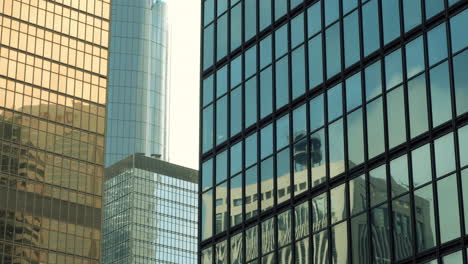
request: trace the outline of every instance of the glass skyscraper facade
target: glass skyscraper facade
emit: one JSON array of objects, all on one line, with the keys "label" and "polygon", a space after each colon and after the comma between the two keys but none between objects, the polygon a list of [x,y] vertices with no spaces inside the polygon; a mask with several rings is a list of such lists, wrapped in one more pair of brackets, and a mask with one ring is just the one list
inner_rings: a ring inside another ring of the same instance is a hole
[{"label": "glass skyscraper facade", "polygon": [[198,212],[197,207],[198,171],[172,164],[156,159],[137,154],[128,157],[106,168],[105,197],[105,215],[103,233],[103,264],[119,263],[148,264],[170,263],[174,264],[185,263],[196,263],[197,255],[197,227]]},{"label": "glass skyscraper facade", "polygon": [[111,40],[109,70],[108,111],[106,138],[106,167],[134,153],[159,154],[161,159],[167,160],[167,114],[168,108],[167,103],[168,37],[167,4],[161,0],[113,0],[112,7]]},{"label": "glass skyscraper facade", "polygon": [[1,0],[0,5],[0,263],[58,263],[96,264],[100,262],[102,199],[102,189],[104,173],[104,138],[105,126],[110,0],[73,1],[69,0]]},{"label": "glass skyscraper facade", "polygon": [[468,2],[451,0],[230,0],[203,0],[202,5],[202,42],[200,123],[199,250],[199,263],[437,263],[467,263],[468,215],[468,52]]}]

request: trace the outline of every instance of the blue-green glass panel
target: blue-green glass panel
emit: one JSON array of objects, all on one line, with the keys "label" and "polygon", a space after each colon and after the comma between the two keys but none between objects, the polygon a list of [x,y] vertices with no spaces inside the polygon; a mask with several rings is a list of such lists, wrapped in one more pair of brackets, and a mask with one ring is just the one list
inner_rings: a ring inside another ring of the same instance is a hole
[{"label": "blue-green glass panel", "polygon": [[273,125],[271,124],[262,128],[260,131],[260,146],[261,154],[260,158],[262,159],[272,154],[273,152]]},{"label": "blue-green glass panel", "polygon": [[226,154],[229,153],[225,150],[216,155],[216,166],[215,164],[216,169],[215,170],[216,174],[215,176],[216,180],[216,184],[218,184],[226,179],[227,179],[227,175],[228,173],[227,168],[227,164],[228,158],[227,160],[228,155]]},{"label": "blue-green glass panel", "polygon": [[341,71],[341,56],[340,27],[340,23],[337,23],[327,29],[325,33],[326,39],[326,53],[327,75],[327,79],[335,75]]},{"label": "blue-green glass panel", "polygon": [[456,106],[456,112],[458,116],[467,112],[468,112],[468,76],[467,72],[468,66],[468,49],[460,54],[454,57],[453,62],[453,71],[455,92]]},{"label": "blue-green glass panel", "polygon": [[245,143],[245,167],[247,168],[254,164],[258,161],[258,157],[257,150],[258,149],[257,144],[257,133],[254,133],[246,138]]},{"label": "blue-green glass panel", "polygon": [[[408,160],[406,155],[394,159],[390,162],[390,166],[391,188],[391,194],[392,198],[400,195],[407,192],[410,188],[409,183]],[[410,208],[409,204],[407,208]]]},{"label": "blue-green glass panel", "polygon": [[363,116],[362,109],[360,108],[355,111],[349,114],[348,113],[347,121],[348,131],[347,129],[348,143],[348,165],[350,169],[364,162],[364,154],[363,121]]},{"label": "blue-green glass panel", "polygon": [[318,1],[318,2],[314,4],[307,9],[307,13],[308,33],[308,37],[312,36],[321,30],[321,24],[322,26],[321,17],[321,1]]},{"label": "blue-green glass panel", "polygon": [[204,0],[204,4],[203,2],[204,8],[204,15],[203,19],[204,23],[205,26],[209,24],[214,18],[214,0]]},{"label": "blue-green glass panel", "polygon": [[327,91],[328,114],[328,122],[330,122],[342,116],[343,112],[343,104],[342,89],[342,85],[343,84],[339,83]]},{"label": "blue-green glass panel", "polygon": [[385,57],[385,70],[386,88],[387,90],[392,88],[399,84],[403,81],[402,60],[401,49],[397,49],[399,50],[394,51]]},{"label": "blue-green glass panel", "polygon": [[257,121],[257,112],[258,114],[257,107],[257,79],[255,76],[249,80],[245,83],[245,102],[244,106],[245,112],[245,126],[246,128],[253,124]]},{"label": "blue-green glass panel", "polygon": [[367,144],[368,148],[368,155],[369,159],[370,159],[380,154],[385,151],[384,130],[384,122],[382,97],[381,97],[367,104],[367,132],[368,140]]},{"label": "blue-green glass panel", "polygon": [[288,24],[285,24],[275,31],[275,59],[277,59],[283,55],[288,51]]},{"label": "blue-green glass panel", "polygon": [[203,119],[202,124],[203,122],[202,137],[202,151],[205,152],[213,147],[213,105],[209,106],[203,110]]},{"label": "blue-green glass panel", "polygon": [[267,26],[271,25],[272,21],[272,11],[271,0],[259,0],[259,16],[260,26],[259,24],[260,29],[259,30],[261,31],[267,27]]},{"label": "blue-green glass panel", "polygon": [[272,70],[271,66],[261,72],[260,75],[260,117],[262,118],[266,116],[272,112],[272,99],[273,101],[272,94]]},{"label": "blue-green glass panel", "polygon": [[260,69],[262,69],[266,66],[272,62],[272,39],[271,35],[268,35],[268,36],[261,40],[260,43]]},{"label": "blue-green glass panel", "polygon": [[218,98],[222,96],[227,92],[228,79],[228,68],[226,64],[225,66],[224,66],[216,72],[216,98]]},{"label": "blue-green glass panel", "polygon": [[202,172],[201,170],[202,178],[202,190],[204,191],[212,187],[213,185],[213,159],[210,159],[202,163]]},{"label": "blue-green glass panel", "polygon": [[214,54],[214,28],[213,24],[204,29],[203,40],[203,68],[204,70],[208,68],[213,64]]},{"label": "blue-green glass panel", "polygon": [[452,52],[455,53],[467,47],[468,45],[468,34],[466,34],[466,26],[468,23],[468,10],[465,9],[464,11],[458,14],[450,19],[451,34],[452,44]]},{"label": "blue-green glass panel", "polygon": [[411,156],[412,154],[412,168],[413,184],[415,188],[428,182],[432,180],[431,162],[430,151],[430,146],[427,144],[423,146],[416,149],[412,151]]},{"label": "blue-green glass panel", "polygon": [[446,24],[444,23],[430,30],[427,34],[428,50],[429,66],[430,66],[448,57],[447,45]]},{"label": "blue-green glass panel", "polygon": [[451,119],[452,117],[452,112],[451,95],[449,73],[448,64],[449,63],[445,62],[441,64],[430,70],[430,82],[431,100],[433,123],[433,128]]},{"label": "blue-green glass panel", "polygon": [[421,15],[421,1],[407,0],[403,0],[404,27],[406,33],[407,32],[413,28],[421,24],[422,20]]},{"label": "blue-green glass panel", "polygon": [[365,68],[365,83],[366,97],[366,101],[368,101],[378,96],[382,93],[381,63],[380,60]]},{"label": "blue-green glass panel", "polygon": [[291,20],[291,49],[293,49],[304,42],[304,17],[303,12],[295,17]]},{"label": "blue-green glass panel", "polygon": [[213,75],[210,75],[210,76],[203,80],[203,106],[205,106],[212,102],[213,100],[213,79]]},{"label": "blue-green glass panel", "polygon": [[424,74],[423,74],[408,82],[408,93],[410,125],[410,131],[411,139],[427,131],[428,129],[428,114],[427,107],[426,86],[426,82]]},{"label": "blue-green glass panel", "polygon": [[290,138],[289,125],[289,114],[287,114],[282,117],[276,121],[276,148],[277,150],[282,148],[288,145],[289,143]]},{"label": "blue-green glass panel", "polygon": [[343,119],[340,119],[329,125],[328,130],[329,134],[329,138],[334,140],[329,140],[329,161],[330,179],[338,175],[344,171],[344,136],[343,123]]},{"label": "blue-green glass panel", "polygon": [[460,167],[462,167],[468,165],[468,126],[464,126],[458,130],[458,140],[460,156]]},{"label": "blue-green glass panel", "polygon": [[289,60],[289,56],[286,56],[276,62],[275,74],[276,84],[275,90],[276,92],[275,100],[276,102],[276,109],[278,109],[285,105],[289,102],[289,63],[288,65]]},{"label": "blue-green glass panel", "polygon": [[234,145],[230,147],[230,176],[232,176],[236,174],[241,171],[242,167],[242,141],[239,142]]},{"label": "blue-green glass panel", "polygon": [[344,41],[345,63],[345,69],[358,61],[360,57],[360,41],[359,37],[360,33],[359,28],[359,22],[358,9],[344,18]]},{"label": "blue-green glass panel", "polygon": [[383,25],[384,37],[384,44],[386,44],[400,36],[400,27],[399,4],[399,0],[385,0],[381,1],[382,7]]},{"label": "blue-green glass panel", "polygon": [[426,19],[429,19],[440,12],[444,10],[444,0],[425,0],[425,7],[426,15]]},{"label": "blue-green glass panel", "polygon": [[231,136],[236,134],[240,132],[242,128],[242,87],[238,87],[231,92],[230,103],[230,134]]},{"label": "blue-green glass panel", "polygon": [[231,37],[230,41],[231,41],[230,45],[230,50],[232,51],[239,47],[241,45],[242,41],[242,8],[241,10],[242,5],[240,4],[231,9]]},{"label": "blue-green glass panel", "polygon": [[434,201],[433,188],[432,183],[428,185],[415,191],[414,196],[414,203],[416,215],[414,216],[419,219],[419,224],[416,225],[416,233],[417,251],[420,252],[431,248],[436,245],[436,233],[435,224]]},{"label": "blue-green glass panel", "polygon": [[257,46],[255,45],[247,50],[245,53],[244,60],[245,58],[245,78],[247,79],[251,76],[256,73],[257,69]]},{"label": "blue-green glass panel", "polygon": [[309,112],[310,122],[310,131],[313,131],[323,126],[324,124],[324,98],[322,94],[310,100]]},{"label": "blue-green glass panel", "polygon": [[305,60],[305,53],[304,46],[301,46],[292,52],[292,63],[291,61],[292,69],[292,98],[293,100],[304,94],[306,91],[306,83]]},{"label": "blue-green glass panel", "polygon": [[434,141],[435,164],[436,170],[436,177],[440,177],[445,175],[455,170],[455,154],[454,141],[453,132],[439,138]]},{"label": "blue-green glass panel", "polygon": [[228,47],[228,16],[229,15],[225,14],[224,15],[217,19],[217,36],[216,43],[217,51],[216,49],[217,54],[216,59],[217,57],[217,61],[226,56],[227,55]]},{"label": "blue-green glass panel", "polygon": [[288,1],[282,0],[274,0],[274,12],[275,20],[277,20],[286,14],[287,10],[287,5]]},{"label": "blue-green glass panel", "polygon": [[308,46],[308,50],[309,80],[309,89],[315,87],[323,82],[323,69],[322,46],[322,35],[320,34],[310,40]]},{"label": "blue-green glass panel", "polygon": [[362,91],[361,86],[362,88],[361,79],[361,73],[359,72],[352,76],[347,79],[345,83],[346,85],[346,104],[347,112],[351,111],[357,107],[362,105]]},{"label": "blue-green glass panel", "polygon": [[364,57],[370,54],[376,50],[380,47],[379,30],[379,25],[378,4],[378,0],[372,0],[362,6],[362,21],[363,35]]},{"label": "blue-green glass panel", "polygon": [[343,14],[347,14],[350,11],[357,7],[358,3],[358,0],[342,0],[342,2]]},{"label": "blue-green glass panel", "polygon": [[422,71],[424,70],[424,56],[423,37],[421,36],[406,45],[406,60],[407,74],[408,78],[412,78],[411,77],[416,75]]},{"label": "blue-green glass panel", "polygon": [[389,147],[390,149],[406,141],[406,125],[405,112],[404,95],[404,91],[402,85],[387,94],[387,107],[388,129],[388,135]]},{"label": "blue-green glass panel", "polygon": [[235,87],[241,83],[242,79],[242,55],[239,55],[231,61],[230,68],[230,85],[231,89]]},{"label": "blue-green glass panel", "polygon": [[450,176],[442,179],[437,182],[437,191],[439,211],[439,221],[440,227],[444,231],[440,233],[440,237],[441,243],[444,243],[454,239],[460,237],[461,233],[460,227],[459,206],[457,187],[457,182],[456,175],[454,174]]},{"label": "blue-green glass panel", "polygon": [[245,41],[249,40],[250,39],[256,34],[257,30],[257,0],[246,0],[242,2],[244,2],[245,14],[244,18],[245,28]]},{"label": "blue-green glass panel", "polygon": [[307,125],[306,114],[307,106],[308,105],[304,104],[303,105],[293,110],[293,137],[294,141],[295,141],[307,135]]},{"label": "blue-green glass panel", "polygon": [[339,0],[324,0],[325,10],[325,26],[328,26],[339,18]]},{"label": "blue-green glass panel", "polygon": [[228,120],[227,111],[227,96],[225,96],[217,100],[216,107],[216,145],[218,145],[226,140],[228,136],[227,125],[227,118]]}]

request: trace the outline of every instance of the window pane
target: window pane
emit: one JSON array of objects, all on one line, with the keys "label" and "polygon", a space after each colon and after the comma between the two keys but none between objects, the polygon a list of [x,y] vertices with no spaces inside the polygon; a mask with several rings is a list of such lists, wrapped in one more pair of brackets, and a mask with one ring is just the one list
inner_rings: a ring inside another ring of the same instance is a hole
[{"label": "window pane", "polygon": [[387,0],[381,2],[382,6],[383,25],[384,35],[384,44],[386,44],[400,36],[400,27],[399,4],[399,0]]},{"label": "window pane", "polygon": [[296,240],[309,235],[309,223],[310,219],[309,208],[309,201],[307,201],[295,207],[295,236]]},{"label": "window pane", "polygon": [[288,1],[280,0],[274,0],[274,6],[275,20],[276,20],[286,14],[287,10],[287,5]]},{"label": "window pane", "polygon": [[303,137],[307,135],[306,126],[307,126],[306,117],[306,110],[308,105],[304,104],[303,105],[293,110],[293,135],[294,141]]},{"label": "window pane", "polygon": [[235,50],[237,48],[241,45],[242,37],[242,13],[241,5],[239,4],[231,9],[231,51]]},{"label": "window pane", "polygon": [[256,77],[254,77],[246,82],[245,85],[245,103],[244,107],[246,115],[245,116],[245,126],[246,128],[256,122],[257,118],[257,81]]},{"label": "window pane", "polygon": [[228,70],[227,66],[224,66],[216,72],[216,98],[218,98],[225,94],[227,92],[228,80]]},{"label": "window pane", "polygon": [[390,149],[406,141],[406,122],[405,115],[404,96],[403,87],[401,86],[387,94],[387,104],[388,126],[388,133],[389,147]]},{"label": "window pane", "polygon": [[446,27],[445,23],[443,23],[429,31],[427,34],[428,50],[429,62],[429,66],[430,66],[448,57],[447,46]]},{"label": "window pane", "polygon": [[266,116],[272,112],[272,74],[271,65],[270,67],[264,70],[260,73],[260,117],[262,118]]},{"label": "window pane", "polygon": [[293,49],[304,42],[304,16],[302,12],[301,14],[295,17],[291,20],[291,49]]},{"label": "window pane", "polygon": [[289,143],[289,114],[287,114],[282,117],[276,121],[276,142],[277,146],[276,149],[278,150],[288,145]]},{"label": "window pane", "polygon": [[341,119],[329,125],[329,137],[334,140],[329,140],[329,156],[330,162],[329,166],[330,172],[330,178],[332,178],[343,172],[344,172],[344,151],[343,128],[343,120]]},{"label": "window pane", "polygon": [[384,131],[383,114],[382,98],[381,97],[373,101],[367,105],[367,118],[368,150],[368,158],[370,159],[380,154],[385,151]]},{"label": "window pane", "polygon": [[428,19],[435,15],[443,10],[444,10],[444,1],[438,0],[425,0],[426,14],[426,19]]},{"label": "window pane", "polygon": [[312,180],[312,186],[315,186],[325,181],[326,174],[325,161],[326,154],[325,141],[325,136],[324,129],[322,129],[312,134],[310,138],[311,152],[311,164],[312,170],[311,168]]},{"label": "window pane", "polygon": [[278,215],[278,247],[281,247],[286,245],[290,243],[291,241],[292,229],[291,224],[291,210],[287,210],[287,211]]},{"label": "window pane", "polygon": [[215,233],[217,234],[226,230],[228,221],[227,216],[228,218],[227,211],[227,182],[224,182],[224,183],[217,186],[216,189],[216,198],[215,202],[216,210],[216,218]]},{"label": "window pane", "polygon": [[205,70],[210,67],[213,63],[213,57],[214,47],[213,49],[214,41],[214,28],[213,24],[204,29],[203,44],[203,69]]},{"label": "window pane", "polygon": [[468,165],[468,126],[464,126],[458,130],[459,152],[460,150],[460,166],[462,167]]},{"label": "window pane", "polygon": [[242,223],[243,200],[242,197],[242,175],[239,174],[231,179],[230,188],[230,208],[231,226],[237,225]]},{"label": "window pane", "polygon": [[246,261],[249,261],[254,259],[257,258],[258,254],[258,228],[259,227],[255,226],[246,231]]},{"label": "window pane", "polygon": [[209,159],[202,164],[202,189],[203,191],[208,189],[212,187],[213,185],[213,160],[211,159]]},{"label": "window pane", "polygon": [[307,164],[308,154],[307,139],[305,138],[294,144],[293,151],[294,180],[294,195],[297,195],[307,190],[308,189],[308,185]]},{"label": "window pane", "polygon": [[213,101],[213,75],[210,75],[209,77],[204,80],[203,81],[203,106],[205,106]]},{"label": "window pane", "polygon": [[350,211],[351,215],[355,215],[361,212],[367,208],[367,194],[366,189],[367,187],[365,175],[361,175],[349,181],[349,195]]},{"label": "window pane", "polygon": [[310,100],[310,107],[309,111],[310,121],[310,131],[313,131],[320,127],[324,125],[324,103],[323,96],[322,94]]},{"label": "window pane", "polygon": [[314,232],[318,231],[324,228],[328,225],[327,194],[328,193],[324,193],[322,194],[317,196],[312,199],[312,213],[313,225],[312,227]]},{"label": "window pane", "polygon": [[448,67],[448,63],[444,61],[444,63],[430,70],[430,78],[431,100],[432,106],[433,128],[451,119],[452,117],[452,112],[450,84]]},{"label": "window pane", "polygon": [[228,5],[228,1],[226,0],[217,0],[217,16],[221,15],[222,13],[226,11]]},{"label": "window pane", "polygon": [[204,25],[206,25],[210,23],[213,20],[214,16],[214,0],[205,0],[204,3]]},{"label": "window pane", "polygon": [[452,44],[452,52],[455,53],[463,49],[468,46],[468,34],[466,34],[466,26],[468,23],[468,11],[466,8],[464,11],[458,14],[450,19],[451,34]]},{"label": "window pane", "polygon": [[346,200],[346,184],[341,184],[341,185],[332,189],[331,189],[330,193],[331,197],[331,206],[330,210],[331,216],[331,224],[333,224],[342,220],[347,217]]},{"label": "window pane", "polygon": [[376,168],[369,172],[370,192],[370,196],[371,206],[374,206],[379,204],[387,200],[387,178],[386,167],[387,166],[383,165],[377,168]]},{"label": "window pane", "polygon": [[409,109],[411,139],[428,130],[428,119],[427,108],[426,85],[425,78],[424,74],[423,74],[408,82],[408,93]]},{"label": "window pane", "polygon": [[356,108],[357,107],[362,105],[362,101],[361,82],[361,73],[357,73],[347,79],[346,82],[346,107],[348,112]]},{"label": "window pane", "polygon": [[465,102],[468,102],[468,75],[466,74],[466,70],[468,67],[468,50],[454,57],[453,61],[454,81],[455,92],[456,98],[456,111],[458,116],[467,112],[468,112],[468,104]]},{"label": "window pane", "polygon": [[444,175],[455,170],[455,154],[454,143],[453,132],[435,140],[434,145],[436,172],[436,176],[439,177]]},{"label": "window pane", "polygon": [[321,1],[318,1],[318,2],[314,4],[310,7],[307,10],[308,30],[308,37],[312,36],[321,30]]},{"label": "window pane", "polygon": [[442,264],[462,263],[463,263],[463,258],[462,251],[457,251],[457,252],[447,255],[442,258]]},{"label": "window pane", "polygon": [[217,47],[217,51],[216,49],[217,55],[217,61],[227,55],[227,48],[228,42],[227,44],[228,32],[228,24],[227,17],[228,17],[227,13],[217,19],[217,41],[216,39]]},{"label": "window pane", "polygon": [[[358,9],[351,14],[344,18],[344,39],[345,61],[345,68],[350,66],[359,60],[360,56],[359,22],[358,18]],[[350,0],[346,0],[343,2],[347,2]]]},{"label": "window pane", "polygon": [[404,25],[405,32],[407,32],[416,26],[420,24],[421,24],[421,5],[420,1],[407,0],[403,0]]},{"label": "window pane", "polygon": [[366,100],[368,101],[373,98],[374,98],[382,93],[382,82],[381,65],[380,60],[365,68],[365,76],[366,96]]},{"label": "window pane", "polygon": [[243,233],[239,233],[231,238],[230,242],[231,250],[230,249],[231,255],[231,263],[234,264],[240,264],[244,262],[243,253]]},{"label": "window pane", "polygon": [[[468,169],[464,169],[461,173],[462,189],[463,197],[463,201],[464,211],[463,209],[465,219],[468,219]],[[468,221],[465,220],[465,235],[468,231]]]},{"label": "window pane", "polygon": [[268,35],[268,36],[261,40],[260,43],[260,69],[262,69],[266,66],[272,62],[272,39],[271,35]]},{"label": "window pane", "polygon": [[245,18],[245,41],[249,40],[251,38],[256,34],[257,26],[257,1],[255,0],[245,0],[244,2],[245,4],[244,9],[245,15],[244,20]]},{"label": "window pane", "polygon": [[283,55],[288,51],[288,24],[285,24],[276,30],[274,35],[275,39],[275,59],[277,59]]},{"label": "window pane", "polygon": [[[416,75],[420,72],[424,70],[424,57],[423,40],[422,36],[421,36],[406,45],[406,58],[407,74],[408,78],[412,78],[411,77]],[[416,1],[410,1],[413,2],[418,2]]]},{"label": "window pane", "polygon": [[327,91],[328,109],[328,122],[330,122],[342,116],[343,112],[342,93],[342,87],[341,83],[336,85]]},{"label": "window pane", "polygon": [[206,239],[212,236],[213,228],[212,222],[213,212],[213,191],[211,190],[202,194],[202,223],[201,227],[202,231],[202,240]]},{"label": "window pane", "polygon": [[292,98],[293,100],[300,96],[304,94],[306,90],[306,86],[305,81],[306,83],[305,74],[305,55],[304,46],[301,46],[292,52]]},{"label": "window pane", "polygon": [[[327,29],[325,33],[326,35],[326,50],[327,72],[327,79],[337,74],[341,69],[341,58],[340,29],[340,23],[337,23]],[[314,68],[310,69],[313,70]]]},{"label": "window pane", "polygon": [[379,32],[378,4],[377,0],[371,0],[362,7],[362,21],[364,45],[364,56],[368,55],[380,47]]},{"label": "window pane", "polygon": [[339,224],[332,227],[332,241],[333,263],[349,263],[348,260],[348,234],[347,224],[348,223],[344,222]]},{"label": "window pane", "polygon": [[390,251],[389,244],[390,246],[389,235],[389,227],[388,229],[390,219],[389,218],[387,205],[386,203],[376,208],[371,211],[371,218],[372,242],[373,245],[381,245],[378,250],[374,250],[373,255],[374,263],[384,263],[390,259]]},{"label": "window pane", "polygon": [[261,162],[260,172],[261,182],[261,210],[264,211],[274,206],[274,198],[275,192],[273,178],[273,157],[271,157]]},{"label": "window pane", "polygon": [[430,150],[429,145],[425,145],[419,148],[412,151],[412,161],[413,179],[413,183],[414,187],[424,184],[432,179],[431,165]]},{"label": "window pane", "polygon": [[290,0],[290,8],[291,10],[303,2],[303,0]]},{"label": "window pane", "polygon": [[322,83],[323,79],[322,46],[322,35],[320,34],[313,38],[309,42],[308,51],[309,57],[308,55],[309,71],[309,88],[313,88]]},{"label": "window pane", "polygon": [[203,264],[212,264],[213,260],[212,248],[210,247],[208,248],[207,248],[202,251],[201,262]]},{"label": "window pane", "polygon": [[392,197],[394,197],[404,193],[409,190],[409,184],[408,163],[407,156],[405,155],[391,161],[390,165],[391,187],[391,193]]},{"label": "window pane", "polygon": [[277,193],[278,204],[285,201],[289,200],[291,196],[291,190],[290,163],[290,152],[288,147],[277,154],[277,159],[276,163],[277,169],[277,184],[278,188]]},{"label": "window pane", "polygon": [[420,189],[415,191],[414,195],[416,226],[416,239],[418,252],[434,247],[436,242],[436,235],[434,213],[434,203],[432,186],[431,184]]},{"label": "window pane", "polygon": [[231,106],[231,112],[230,110],[231,116],[230,120],[231,122],[231,128],[230,126],[231,132],[231,136],[236,134],[240,132],[242,128],[242,87],[237,88],[231,92],[231,98],[230,96],[231,103],[230,108]]},{"label": "window pane", "polygon": [[261,145],[261,159],[265,158],[273,153],[273,126],[274,125],[270,124],[267,126],[262,128],[260,132],[260,136],[261,142],[260,147]]},{"label": "window pane", "polygon": [[347,126],[348,124],[348,132],[347,130],[348,136],[348,165],[350,169],[364,162],[364,149],[363,126],[363,120],[362,109],[359,109],[348,115]]},{"label": "window pane", "polygon": [[440,228],[444,228],[440,235],[441,243],[444,243],[453,239],[460,237],[460,227],[458,197],[456,175],[452,175],[438,181],[437,185],[438,191],[439,219],[440,223]]},{"label": "window pane", "polygon": [[392,202],[393,218],[393,233],[395,249],[395,260],[401,260],[408,257],[413,256],[412,220],[411,222],[412,217],[410,199],[409,195],[406,195],[397,199]]},{"label": "window pane", "polygon": [[227,96],[223,97],[217,101],[216,106],[216,145],[218,145],[223,142],[227,139]]},{"label": "window pane", "polygon": [[352,10],[352,9],[356,8],[358,4],[358,0],[342,0],[343,12],[343,14],[345,14]]},{"label": "window pane", "polygon": [[253,166],[252,168],[248,169],[245,173],[245,211],[246,215],[245,216],[246,220],[247,220],[258,214],[258,192],[257,187],[258,179],[257,166]]},{"label": "window pane", "polygon": [[[265,254],[275,249],[275,224],[274,222],[275,218],[271,218],[267,220],[263,222],[262,221],[261,228],[261,233],[262,241],[270,241],[270,243],[262,243],[262,254]],[[273,263],[271,262],[266,262],[262,261],[262,263]]]},{"label": "window pane", "polygon": [[296,259],[295,264],[307,264],[311,263],[309,261],[309,238],[306,238],[298,242],[296,242],[295,247],[295,251]]},{"label": "window pane", "polygon": [[203,152],[205,152],[213,147],[213,107],[211,104],[210,106],[204,109],[203,112],[203,132],[202,130],[203,136]]},{"label": "window pane", "polygon": [[289,56],[286,56],[276,62],[275,76],[276,80],[276,97],[275,95],[276,103],[276,109],[278,109],[285,105],[289,102],[289,69],[288,62]]},{"label": "window pane", "polygon": [[242,167],[242,141],[239,142],[234,145],[230,147],[230,176],[232,176],[236,174],[241,171]]},{"label": "window pane", "polygon": [[325,10],[325,26],[327,26],[338,19],[339,15],[339,0],[324,0]]},{"label": "window pane", "polygon": [[403,81],[402,60],[401,53],[401,49],[398,49],[385,57],[385,66],[386,84],[386,88],[387,90],[399,84]]},{"label": "window pane", "polygon": [[216,184],[217,184],[223,181],[227,178],[228,171],[227,170],[227,151],[224,151],[216,155]]},{"label": "window pane", "polygon": [[259,0],[259,15],[260,27],[259,31],[261,31],[271,24],[272,14],[271,15],[272,10],[271,5],[271,0]]},{"label": "window pane", "polygon": [[257,133],[254,133],[246,138],[245,143],[245,166],[246,168],[252,165],[257,162],[258,158],[257,157]]},{"label": "window pane", "polygon": [[255,45],[247,50],[245,53],[245,78],[247,79],[257,71],[257,46]]},{"label": "window pane", "polygon": [[239,56],[238,56],[231,61],[230,68],[230,85],[231,89],[237,86],[242,80],[242,55],[241,55]]},{"label": "window pane", "polygon": [[362,214],[358,216],[351,219],[351,226],[352,244],[351,242],[352,249],[353,263],[371,263],[370,259],[371,251],[369,247],[369,227],[367,219],[367,214]]}]

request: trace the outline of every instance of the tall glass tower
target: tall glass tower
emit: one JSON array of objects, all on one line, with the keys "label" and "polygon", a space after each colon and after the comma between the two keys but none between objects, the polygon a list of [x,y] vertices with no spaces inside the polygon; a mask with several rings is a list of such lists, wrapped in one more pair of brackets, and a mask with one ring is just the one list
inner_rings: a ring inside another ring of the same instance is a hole
[{"label": "tall glass tower", "polygon": [[230,0],[204,0],[202,18],[201,123],[199,207],[199,263],[446,263],[467,263],[468,215],[468,48],[468,2],[459,0]]},{"label": "tall glass tower", "polygon": [[167,75],[168,64],[167,51],[168,36],[167,4],[160,0],[140,0],[136,1],[122,0],[114,0],[112,4],[112,12],[111,39],[109,72],[108,113],[106,137],[106,167],[134,153],[154,154],[165,160],[167,156]]},{"label": "tall glass tower", "polygon": [[110,0],[73,1],[69,0],[35,0],[31,1],[1,0],[0,5],[0,263],[50,263],[99,264],[101,252],[102,190],[104,176],[104,136],[105,128]]}]

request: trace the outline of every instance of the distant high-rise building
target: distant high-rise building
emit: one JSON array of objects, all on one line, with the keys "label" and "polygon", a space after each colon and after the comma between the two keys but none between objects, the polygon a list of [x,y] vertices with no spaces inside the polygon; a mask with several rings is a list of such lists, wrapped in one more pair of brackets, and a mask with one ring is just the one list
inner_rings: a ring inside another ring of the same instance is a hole
[{"label": "distant high-rise building", "polygon": [[198,200],[197,202],[198,176],[197,171],[139,154],[134,154],[106,168],[105,197],[105,215],[103,233],[103,264],[129,263],[134,264],[145,263],[196,263],[197,256]]},{"label": "distant high-rise building", "polygon": [[75,1],[65,0],[37,0],[31,1],[1,0],[0,5],[0,263],[65,263],[100,264],[100,256],[102,208],[102,189],[104,173],[104,134],[105,128],[110,0]]},{"label": "distant high-rise building", "polygon": [[199,264],[230,263],[467,263],[466,243],[468,228],[468,36],[468,2],[460,0],[422,1],[402,0],[310,0],[204,0],[202,15],[201,123],[199,207]]},{"label": "distant high-rise building", "polygon": [[120,0],[113,0],[112,5],[111,41],[110,52],[107,129],[106,134],[106,167],[134,153],[157,154],[162,160],[167,160],[167,117],[168,105],[167,107],[168,35],[167,4],[161,0],[142,0],[138,1]]}]

